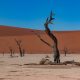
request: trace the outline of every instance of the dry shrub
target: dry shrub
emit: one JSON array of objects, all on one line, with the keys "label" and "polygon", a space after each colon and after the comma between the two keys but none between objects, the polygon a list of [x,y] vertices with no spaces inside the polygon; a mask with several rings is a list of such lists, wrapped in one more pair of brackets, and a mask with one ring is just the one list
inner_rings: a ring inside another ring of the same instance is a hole
[{"label": "dry shrub", "polygon": [[47,65],[52,64],[52,63],[49,58],[51,57],[47,56],[46,57],[41,59],[40,64],[43,65]]}]

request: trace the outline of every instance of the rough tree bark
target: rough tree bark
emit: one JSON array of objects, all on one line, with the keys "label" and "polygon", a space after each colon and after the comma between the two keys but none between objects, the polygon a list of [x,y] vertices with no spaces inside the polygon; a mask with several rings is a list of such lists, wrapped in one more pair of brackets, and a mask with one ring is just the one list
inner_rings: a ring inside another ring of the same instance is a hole
[{"label": "rough tree bark", "polygon": [[45,31],[50,38],[54,41],[53,47],[54,51],[54,62],[56,63],[60,63],[60,55],[58,47],[58,41],[56,37],[50,30],[48,26],[50,25],[48,24],[52,24],[52,20],[54,20],[53,16],[52,18],[53,14],[52,11],[49,18],[48,17],[44,25],[45,27]]},{"label": "rough tree bark", "polygon": [[37,36],[38,38],[39,36],[39,39],[50,47],[54,50],[54,62],[56,63],[60,63],[60,55],[58,47],[58,41],[56,37],[50,30],[48,26],[50,25],[48,24],[52,24],[52,20],[54,20],[54,18],[52,18],[52,11],[49,18],[48,17],[44,25],[45,27],[45,31],[50,38],[55,42],[53,43],[55,44],[51,45],[47,42],[42,39],[41,36],[35,33]]}]

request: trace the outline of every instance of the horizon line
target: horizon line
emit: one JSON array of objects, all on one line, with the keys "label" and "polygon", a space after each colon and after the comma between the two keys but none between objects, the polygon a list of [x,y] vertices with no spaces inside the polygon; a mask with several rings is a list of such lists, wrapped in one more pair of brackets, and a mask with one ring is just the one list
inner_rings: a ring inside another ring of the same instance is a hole
[{"label": "horizon line", "polygon": [[[16,26],[4,25],[0,25],[1,28],[1,26],[6,27],[10,27],[15,28],[28,29],[37,30],[44,31],[44,30],[31,28],[23,27]],[[50,30],[52,31],[65,32],[69,32],[76,31],[80,31],[80,30]]]}]

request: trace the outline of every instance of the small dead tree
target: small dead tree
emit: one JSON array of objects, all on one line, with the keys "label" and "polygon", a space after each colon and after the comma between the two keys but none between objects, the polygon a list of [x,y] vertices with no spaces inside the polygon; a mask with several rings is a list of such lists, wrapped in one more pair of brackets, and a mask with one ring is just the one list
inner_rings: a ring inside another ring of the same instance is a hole
[{"label": "small dead tree", "polygon": [[11,58],[12,56],[13,58],[14,51],[10,46],[9,48]]},{"label": "small dead tree", "polygon": [[25,54],[25,49],[23,49],[23,52],[22,50],[23,53],[23,57]]},{"label": "small dead tree", "polygon": [[63,51],[66,57],[67,53],[68,55],[69,49],[65,47]]},{"label": "small dead tree", "polygon": [[20,56],[23,57],[24,55],[24,49],[22,49],[22,41],[21,40],[17,40],[15,39],[17,45],[20,53]]},{"label": "small dead tree", "polygon": [[53,16],[52,18],[53,14],[52,11],[49,18],[48,17],[44,25],[45,27],[45,31],[46,33],[53,41],[54,42],[53,45],[50,44],[42,39],[41,36],[35,33],[39,38],[39,39],[50,47],[54,50],[54,62],[56,63],[60,63],[60,55],[58,47],[58,41],[56,37],[50,30],[48,26],[50,25],[48,24],[52,24],[52,20],[54,20]]},{"label": "small dead tree", "polygon": [[2,53],[4,57],[4,52],[2,52]]}]

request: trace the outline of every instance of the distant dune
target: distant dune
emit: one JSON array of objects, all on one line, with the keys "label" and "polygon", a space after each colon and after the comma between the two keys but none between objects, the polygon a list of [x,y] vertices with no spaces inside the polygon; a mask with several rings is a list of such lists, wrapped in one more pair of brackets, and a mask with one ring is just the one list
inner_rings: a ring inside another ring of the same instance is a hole
[{"label": "distant dune", "polygon": [[19,36],[24,35],[32,35],[33,34],[33,30],[34,31],[41,33],[43,31],[38,30],[34,30],[22,28],[15,27],[7,26],[0,26],[0,36],[17,36],[21,35]]},{"label": "distant dune", "polygon": [[[36,30],[29,29],[23,28],[12,27],[6,26],[0,26],[0,52],[3,53],[3,52],[8,53],[9,51],[9,47],[12,47],[13,50],[15,50],[15,52],[18,52],[17,46],[15,40],[15,39],[20,40],[22,40],[22,48],[24,48],[26,52],[27,53],[31,53],[29,54],[36,53],[51,53],[53,50],[45,44],[39,40],[39,38],[33,33],[35,32],[40,35],[41,35],[42,38],[51,44],[54,44],[54,42],[48,37],[44,31]],[[61,54],[64,48],[68,48],[69,52],[74,53],[74,52],[78,52],[79,54],[80,50],[80,31],[53,31],[53,32],[58,39],[58,41],[59,45],[58,45],[61,52]]]}]

